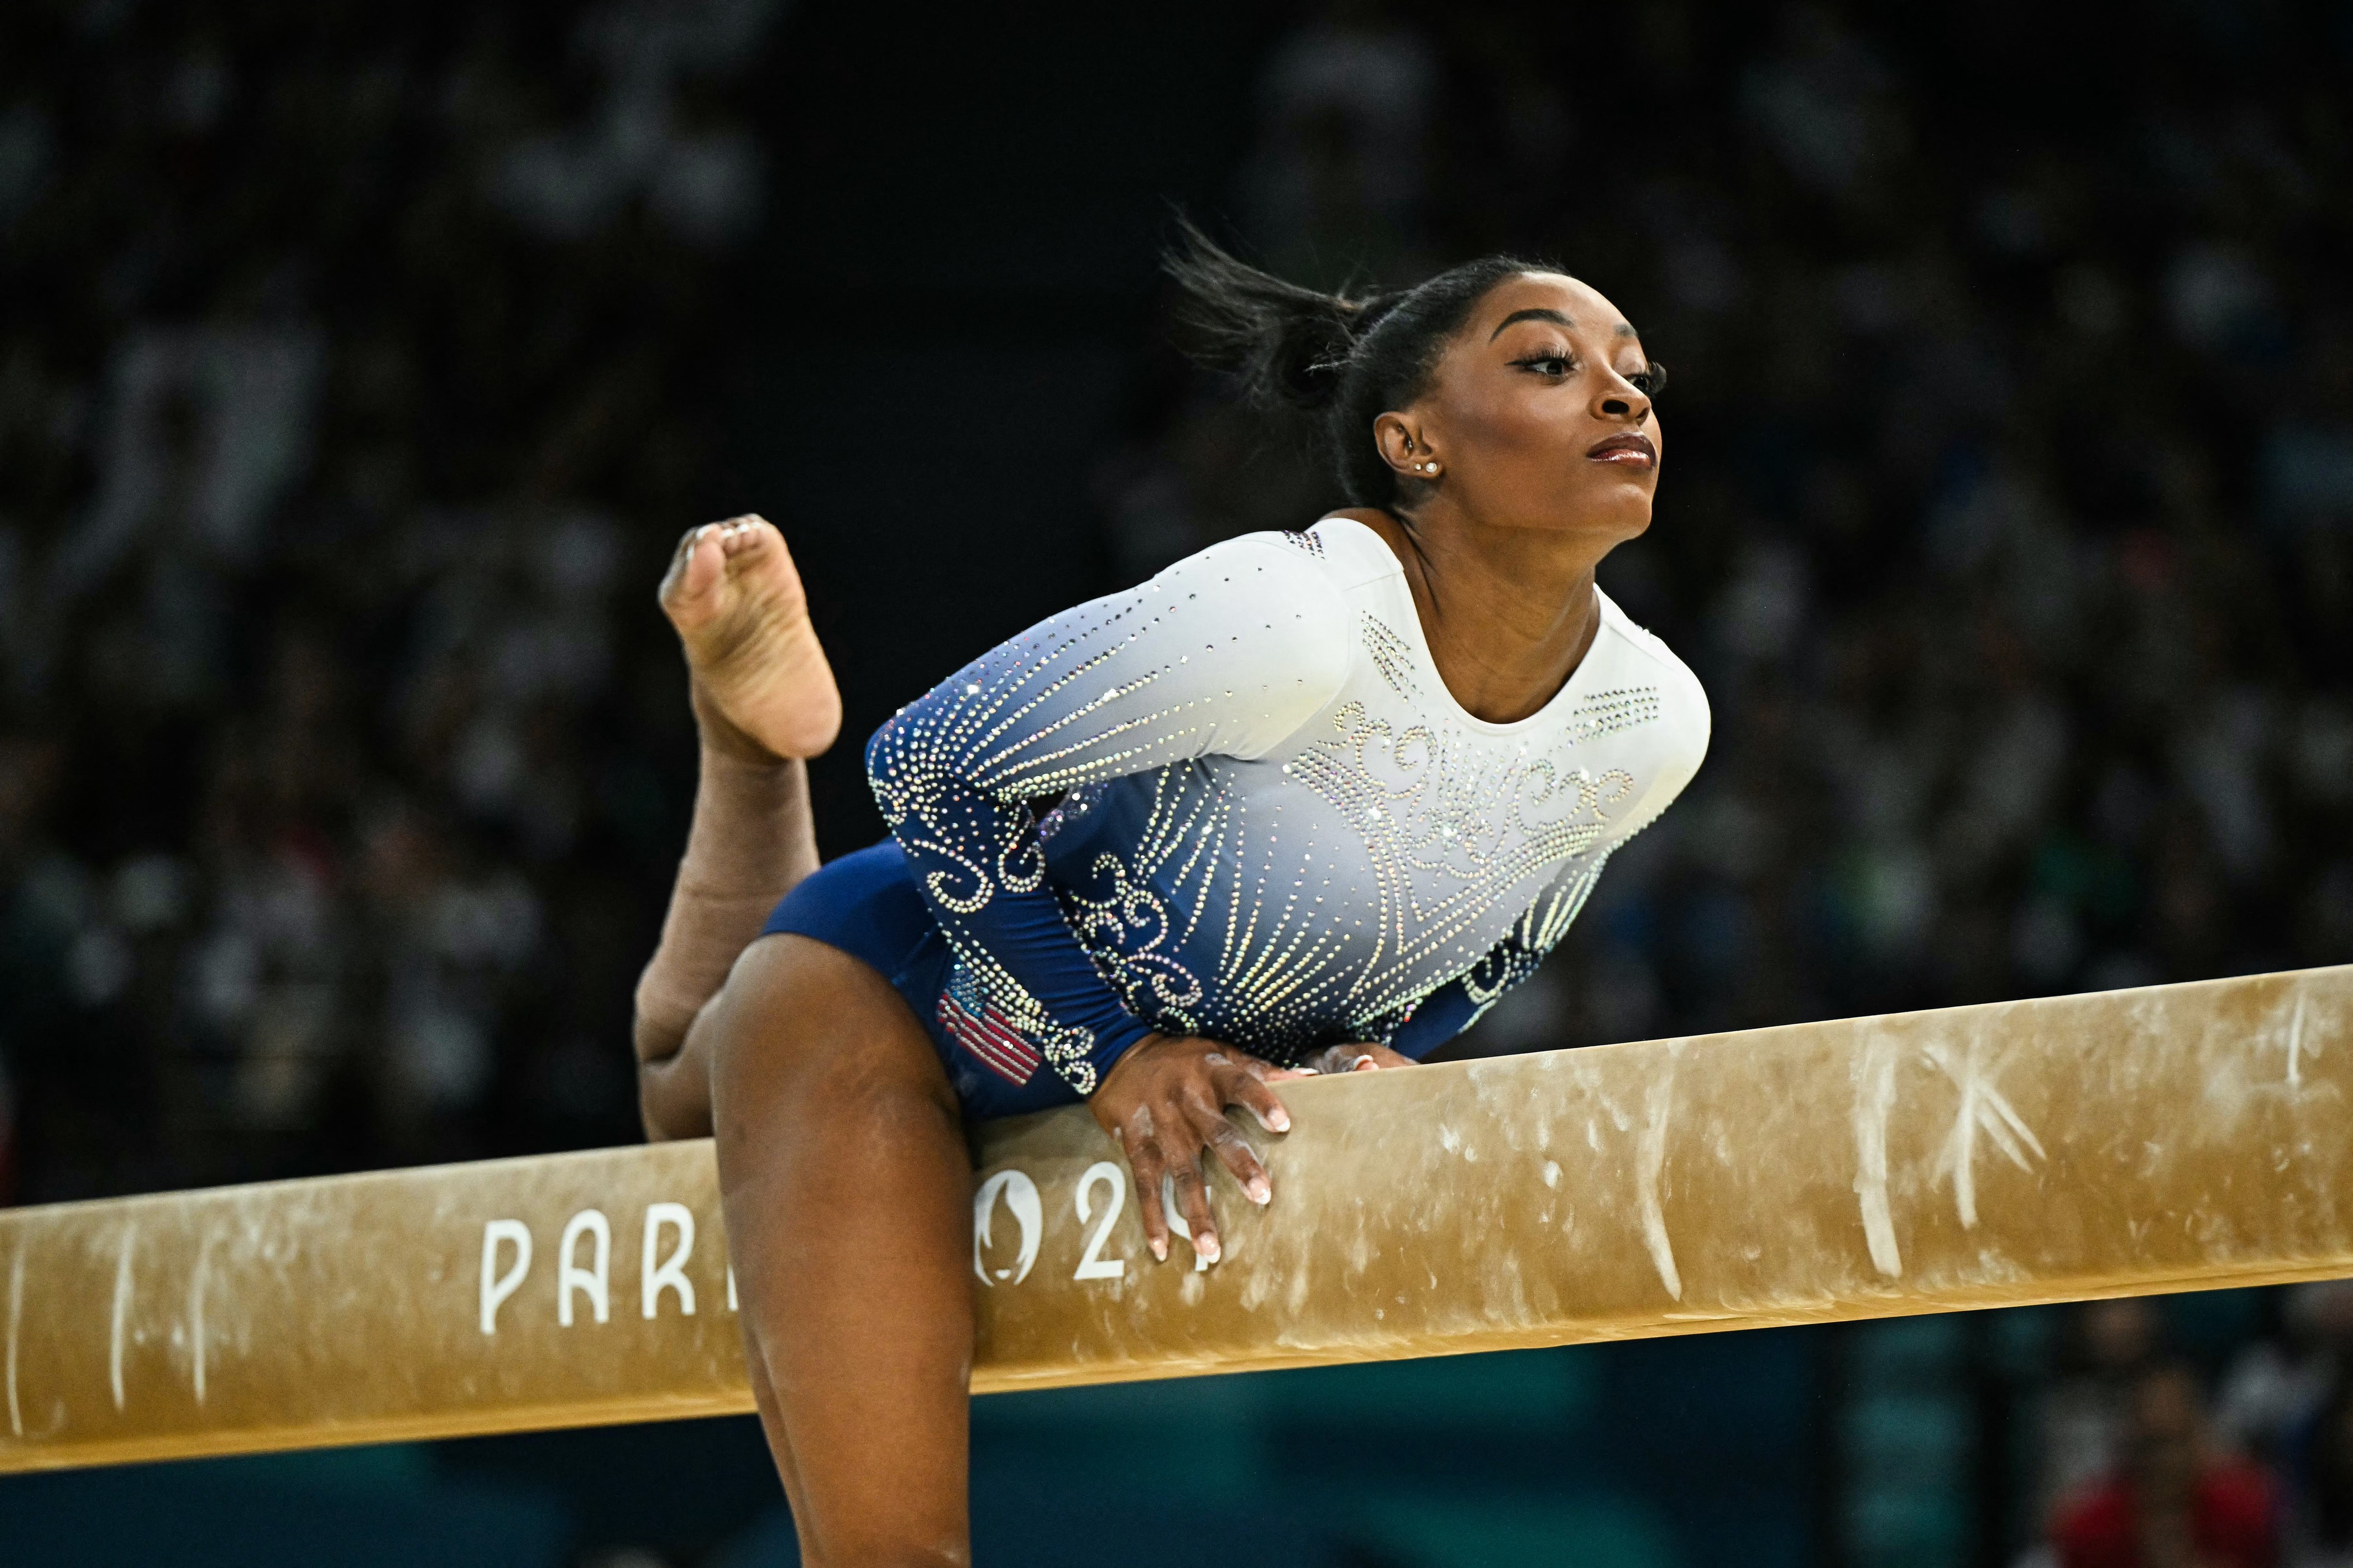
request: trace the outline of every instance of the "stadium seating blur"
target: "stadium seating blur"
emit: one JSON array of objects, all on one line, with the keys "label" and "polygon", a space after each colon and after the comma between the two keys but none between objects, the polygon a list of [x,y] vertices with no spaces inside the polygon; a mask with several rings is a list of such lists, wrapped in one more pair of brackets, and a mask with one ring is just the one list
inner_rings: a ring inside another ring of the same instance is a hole
[{"label": "stadium seating blur", "polygon": [[[1309,522],[1333,493],[1293,440],[1177,354],[1154,261],[1177,203],[1248,254],[1308,282],[1395,281],[1494,248],[1557,262],[1609,293],[1671,370],[1657,524],[1604,566],[1604,586],[1699,670],[1715,709],[1711,759],[1682,805],[1621,853],[1562,952],[1462,1047],[1520,1050],[2343,962],[2353,944],[2353,312],[2345,225],[2353,208],[2353,8],[2168,0],[2121,28],[2106,10],[2017,5],[1253,5],[1016,7],[908,19],[828,0],[426,0],[407,6],[26,0],[0,20],[0,1202],[28,1203],[632,1140],[628,997],[656,931],[692,785],[692,726],[651,586],[682,528],[758,509],[792,537],[843,679],[852,741],[961,659],[1043,615],[1234,532]],[[2049,1509],[2112,1458],[2121,1377],[2168,1351],[2215,1375],[2220,1429],[2279,1469],[2297,1551],[2323,1563],[2335,1309],[2259,1293],[2167,1302],[2116,1342],[2081,1313],[2010,1314],[983,1402],[976,1458],[983,1552],[1142,1563],[1260,1531],[1270,1555],[1343,1563],[1994,1564],[2039,1550]],[[237,1561],[767,1563],[792,1560],[755,1433],[728,1423],[0,1482],[0,1562]],[[849,744],[815,770],[828,854],[880,834]]]}]

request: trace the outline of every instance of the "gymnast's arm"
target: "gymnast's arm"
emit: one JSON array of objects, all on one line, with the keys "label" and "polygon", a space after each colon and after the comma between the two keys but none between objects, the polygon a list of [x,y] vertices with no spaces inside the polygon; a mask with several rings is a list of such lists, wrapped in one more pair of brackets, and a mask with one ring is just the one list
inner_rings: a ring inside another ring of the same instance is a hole
[{"label": "gymnast's arm", "polygon": [[997,1005],[1042,1036],[1047,1060],[1081,1094],[1092,1094],[1111,1065],[1149,1031],[1107,984],[1066,923],[1051,888],[1031,800],[1204,755],[1261,756],[1331,700],[1345,676],[1349,633],[1345,602],[1304,552],[1272,535],[1232,540],[1176,564],[1145,584],[1056,615],[970,663],[877,731],[866,752],[871,784],[934,916]]},{"label": "gymnast's arm", "polygon": [[[999,1007],[1038,1040],[1050,1065],[1079,1093],[1092,1097],[1122,1060],[1152,1040],[1109,1104],[1096,1108],[1130,1147],[1155,1252],[1165,1252],[1156,1161],[1165,1155],[1182,1184],[1193,1153],[1210,1144],[1255,1194],[1265,1181],[1222,1117],[1223,1103],[1248,1105],[1271,1127],[1285,1121],[1248,1055],[1210,1042],[1163,1039],[1125,1008],[1070,931],[1047,879],[1032,799],[1206,755],[1262,756],[1330,701],[1345,678],[1351,629],[1345,600],[1306,552],[1271,534],[1229,541],[1176,564],[1145,584],[1061,613],[988,652],[893,718],[871,742],[866,757],[873,792],[944,933]],[[1199,1132],[1183,1162],[1169,1154],[1187,1127]],[[1134,1083],[1155,1085],[1145,1100],[1128,1105]]]}]

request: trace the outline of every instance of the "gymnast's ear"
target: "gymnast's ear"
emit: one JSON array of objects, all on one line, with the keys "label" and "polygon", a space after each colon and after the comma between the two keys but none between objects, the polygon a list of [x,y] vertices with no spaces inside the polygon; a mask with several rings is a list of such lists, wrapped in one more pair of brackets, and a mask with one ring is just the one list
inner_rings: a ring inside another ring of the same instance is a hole
[{"label": "gymnast's ear", "polygon": [[1410,415],[1390,412],[1378,416],[1374,426],[1374,439],[1382,458],[1391,469],[1403,477],[1427,481],[1434,480],[1442,471],[1443,460],[1432,447],[1419,419]]}]

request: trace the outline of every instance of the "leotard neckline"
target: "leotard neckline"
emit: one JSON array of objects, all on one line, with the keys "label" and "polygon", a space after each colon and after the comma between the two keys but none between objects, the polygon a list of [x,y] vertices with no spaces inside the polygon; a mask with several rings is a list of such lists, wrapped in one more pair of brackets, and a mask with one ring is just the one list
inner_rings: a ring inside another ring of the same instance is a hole
[{"label": "leotard neckline", "polygon": [[1391,545],[1376,531],[1355,518],[1335,515],[1321,519],[1309,531],[1318,531],[1337,523],[1363,533],[1404,599],[1409,627],[1395,628],[1405,637],[1419,673],[1430,682],[1438,701],[1452,720],[1480,733],[1506,738],[1535,733],[1574,707],[1579,678],[1595,666],[1594,652],[1604,635],[1615,631],[1620,611],[1596,583],[1594,593],[1600,622],[1583,656],[1544,705],[1522,720],[1505,722],[1489,721],[1470,711],[1455,698],[1437,667],[1403,565]]}]

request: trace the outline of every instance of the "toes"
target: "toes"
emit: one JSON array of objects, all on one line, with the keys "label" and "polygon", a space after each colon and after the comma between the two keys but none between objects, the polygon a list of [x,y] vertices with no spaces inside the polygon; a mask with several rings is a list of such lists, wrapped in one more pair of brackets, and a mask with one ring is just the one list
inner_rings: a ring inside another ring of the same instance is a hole
[{"label": "toes", "polygon": [[664,588],[681,573],[684,566],[712,535],[714,530],[723,525],[707,523],[687,530],[681,537],[665,577]]},{"label": "toes", "polygon": [[723,574],[724,559],[723,525],[710,525],[702,531],[686,553],[678,574],[680,599],[687,601],[701,599],[709,594]]},{"label": "toes", "polygon": [[674,616],[679,610],[707,594],[719,576],[723,556],[718,542],[721,524],[706,524],[686,532],[659,589],[659,600]]},{"label": "toes", "polygon": [[720,545],[730,562],[746,554],[756,552],[765,547],[772,537],[778,537],[773,526],[756,514],[744,514],[729,520],[720,526]]}]

